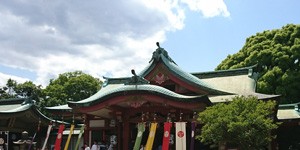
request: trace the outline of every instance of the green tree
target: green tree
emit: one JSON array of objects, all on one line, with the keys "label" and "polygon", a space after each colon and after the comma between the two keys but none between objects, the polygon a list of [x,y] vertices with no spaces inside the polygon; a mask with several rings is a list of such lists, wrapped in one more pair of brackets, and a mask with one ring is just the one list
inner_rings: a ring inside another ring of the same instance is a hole
[{"label": "green tree", "polygon": [[39,102],[42,90],[42,86],[41,85],[37,85],[35,84],[31,81],[27,81],[23,83],[21,83],[16,85],[14,89],[15,93],[20,97],[31,97],[32,99],[37,101],[38,102]]},{"label": "green tree", "polygon": [[5,99],[21,97],[30,97],[35,100],[38,101],[39,101],[42,90],[42,86],[40,85],[36,85],[31,81],[27,81],[23,83],[16,83],[18,82],[12,79],[8,79],[6,85],[6,86],[0,88],[0,99]]},{"label": "green tree", "polygon": [[0,88],[0,100],[3,99],[13,98],[13,96],[8,94],[7,90],[8,92],[8,88],[5,86],[1,87]]},{"label": "green tree", "polygon": [[43,100],[41,103],[41,107],[62,105],[67,103],[67,101],[78,101],[87,98],[92,95],[96,93],[100,88],[102,83],[99,79],[93,77],[80,71],[76,71],[72,72],[69,72],[58,75],[60,76],[56,79],[52,79],[51,78],[50,83],[43,91]]},{"label": "green tree", "polygon": [[14,90],[17,84],[18,83],[14,80],[10,79],[8,79],[5,86],[0,87],[0,99],[6,99],[13,98],[17,97],[17,96]]},{"label": "green tree", "polygon": [[14,90],[17,84],[18,83],[14,80],[10,79],[8,79],[6,85],[2,87],[0,87],[0,99],[2,99],[15,98],[16,96],[16,94]]},{"label": "green tree", "polygon": [[300,96],[300,54],[300,25],[288,24],[281,29],[271,30],[267,30],[261,33],[258,33],[246,39],[246,42],[242,49],[238,52],[236,54],[230,55],[217,66],[216,70],[223,70],[232,69],[250,66],[257,64],[257,70],[260,74],[257,83],[257,91],[262,93],[271,94],[275,94],[282,95],[282,103],[292,103],[299,102]]},{"label": "green tree", "polygon": [[271,131],[277,128],[278,124],[274,122],[275,111],[274,113],[276,103],[273,101],[267,101],[267,102],[259,100],[255,97],[241,97],[234,97],[231,102],[225,103],[220,103],[213,106],[209,107],[204,111],[199,114],[198,121],[205,126],[202,126],[201,134],[195,137],[205,143],[217,145],[220,143],[225,143],[229,145],[234,145],[241,149],[245,150],[262,149],[275,137],[271,135]]},{"label": "green tree", "polygon": [[15,89],[17,85],[17,82],[15,80],[9,79],[8,78],[6,85],[7,91],[8,89],[7,94],[11,96],[11,97],[15,97],[16,93],[15,95]]}]

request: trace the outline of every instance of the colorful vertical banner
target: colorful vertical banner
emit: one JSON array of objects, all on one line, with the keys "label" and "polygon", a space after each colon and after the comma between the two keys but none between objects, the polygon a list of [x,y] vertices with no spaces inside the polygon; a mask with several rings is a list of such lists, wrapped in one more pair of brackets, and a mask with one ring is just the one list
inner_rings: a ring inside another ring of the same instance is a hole
[{"label": "colorful vertical banner", "polygon": [[37,132],[35,132],[31,141],[29,145],[28,150],[31,150],[31,147],[32,145]]},{"label": "colorful vertical banner", "polygon": [[145,130],[145,123],[138,123],[137,127],[138,125],[138,131],[134,146],[133,150],[140,150],[140,147],[142,139],[143,134]]},{"label": "colorful vertical banner", "polygon": [[35,138],[38,131],[34,134],[34,135],[30,143],[28,150],[31,150],[31,148]]},{"label": "colorful vertical banner", "polygon": [[186,122],[176,122],[175,124],[176,144],[176,150],[186,150]]},{"label": "colorful vertical banner", "polygon": [[148,137],[146,145],[145,150],[152,150],[152,148],[155,136],[157,125],[157,123],[151,123],[150,131]]},{"label": "colorful vertical banner", "polygon": [[194,150],[194,146],[195,136],[195,132],[196,122],[192,121],[194,122],[191,122],[191,139],[190,146],[190,150]]},{"label": "colorful vertical banner", "polygon": [[41,150],[45,150],[49,136],[52,128],[52,124],[51,123],[48,127],[47,133],[43,146]]},{"label": "colorful vertical banner", "polygon": [[69,145],[71,137],[73,133],[74,128],[74,124],[72,124],[70,128],[68,138],[65,145],[64,150],[68,150]]},{"label": "colorful vertical banner", "polygon": [[32,145],[38,132],[40,131],[40,121],[37,128],[37,130],[34,135],[29,146],[28,150],[31,150]]},{"label": "colorful vertical banner", "polygon": [[85,125],[83,125],[80,130],[80,133],[79,133],[77,141],[75,146],[75,150],[78,150],[79,145],[82,135],[84,132]]},{"label": "colorful vertical banner", "polygon": [[170,138],[170,131],[172,126],[172,122],[165,122],[164,125],[164,133],[163,137],[162,150],[169,150]]},{"label": "colorful vertical banner", "polygon": [[59,129],[57,135],[57,137],[55,143],[54,150],[60,150],[61,148],[62,137],[63,131],[65,127],[62,123],[60,126],[59,124]]}]

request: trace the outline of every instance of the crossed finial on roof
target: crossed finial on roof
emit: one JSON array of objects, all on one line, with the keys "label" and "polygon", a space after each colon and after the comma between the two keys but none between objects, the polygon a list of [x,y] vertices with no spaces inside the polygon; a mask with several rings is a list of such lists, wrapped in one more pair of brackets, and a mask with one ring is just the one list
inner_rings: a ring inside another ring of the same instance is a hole
[{"label": "crossed finial on roof", "polygon": [[130,79],[126,84],[128,85],[132,85],[145,84],[149,84],[149,81],[140,76],[139,76],[136,74],[134,69],[132,69],[131,72],[133,75]]},{"label": "crossed finial on roof", "polygon": [[169,56],[167,51],[163,48],[161,48],[159,42],[156,42],[156,44],[158,47],[153,53],[151,60],[150,59],[149,64],[152,60],[156,61],[160,61],[159,60],[161,56],[161,54],[171,62],[175,64],[176,64]]},{"label": "crossed finial on roof", "polygon": [[159,49],[160,47],[159,42],[156,42],[156,44],[158,47]]}]

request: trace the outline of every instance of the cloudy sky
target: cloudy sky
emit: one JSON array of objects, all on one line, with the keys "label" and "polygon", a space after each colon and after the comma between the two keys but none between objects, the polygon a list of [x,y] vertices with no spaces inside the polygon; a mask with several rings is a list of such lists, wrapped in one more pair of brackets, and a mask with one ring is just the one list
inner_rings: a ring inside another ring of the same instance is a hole
[{"label": "cloudy sky", "polygon": [[234,0],[122,0],[115,1],[109,0],[27,0],[1,0],[0,5],[0,86],[5,84],[9,77],[21,82],[28,80],[46,86],[51,78],[56,78],[58,74],[78,70],[82,71],[96,77],[121,77],[130,75],[130,70],[135,69],[138,73],[147,65],[156,47],[155,43],[159,40],[161,47],[166,49],[174,61],[187,72],[212,71],[227,55],[236,53],[241,49],[247,37],[266,30],[277,29],[289,23],[300,24],[300,8],[300,0],[246,0],[242,1]]}]

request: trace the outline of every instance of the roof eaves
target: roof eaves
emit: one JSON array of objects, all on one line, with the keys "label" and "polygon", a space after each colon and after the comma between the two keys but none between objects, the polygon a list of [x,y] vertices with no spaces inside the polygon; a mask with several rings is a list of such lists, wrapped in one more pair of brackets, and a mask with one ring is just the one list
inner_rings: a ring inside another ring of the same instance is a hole
[{"label": "roof eaves", "polygon": [[50,107],[46,107],[44,108],[48,111],[53,111],[68,112],[72,112],[72,108],[71,108],[66,104],[64,105],[62,105]]},{"label": "roof eaves", "polygon": [[5,105],[16,104],[20,104],[24,102],[27,98],[10,98],[8,99],[1,99],[0,101],[0,105]]},{"label": "roof eaves", "polygon": [[13,109],[2,111],[0,113],[6,114],[15,113],[22,112],[26,111],[31,108],[33,104],[29,103],[28,104],[22,105],[19,107]]},{"label": "roof eaves", "polygon": [[175,75],[181,79],[182,79],[191,84],[193,84],[201,88],[211,92],[211,94],[233,94],[231,93],[219,90],[206,83],[200,79],[193,75],[184,71],[181,69],[175,64],[169,61],[163,56],[162,57],[163,62],[168,68],[168,69],[172,71],[174,75]]},{"label": "roof eaves", "polygon": [[220,77],[229,76],[244,75],[248,74],[251,78],[253,70],[258,65],[254,65],[252,66],[241,68],[225,70],[218,70],[214,71],[202,72],[190,73],[193,75],[201,79],[207,78]]},{"label": "roof eaves", "polygon": [[[35,105],[33,104],[35,103],[27,103],[23,105],[22,105],[19,107],[11,110],[3,111],[0,112],[1,115],[6,115],[19,113],[23,113],[27,111],[30,111],[37,115],[38,117],[39,118],[45,121],[54,121],[56,120],[52,119],[48,117],[39,111]],[[69,124],[69,123],[61,121],[56,121],[56,122],[67,124]]]},{"label": "roof eaves", "polygon": [[103,75],[103,77],[105,80],[102,86],[103,87],[107,86],[109,84],[122,84],[129,80],[131,78],[129,77],[124,77],[118,78],[114,78],[104,77]]},{"label": "roof eaves", "polygon": [[[171,99],[179,101],[189,101],[191,102],[202,97],[206,97],[205,95],[191,96],[182,95],[169,90],[159,86],[146,84],[144,85],[124,85],[111,90],[100,93],[97,94],[97,98],[96,96],[92,99],[79,101],[77,102],[68,102],[69,107],[84,107],[93,105],[102,101],[104,101],[112,97],[120,95],[124,95],[124,91],[126,94],[133,93],[150,93],[155,95],[164,96],[165,96]],[[209,99],[207,97],[207,102],[205,103],[210,103]]]},{"label": "roof eaves", "polygon": [[154,69],[155,65],[155,64],[158,63],[153,60],[149,62],[148,66],[143,69],[138,75],[142,77],[144,77],[148,74]]}]

